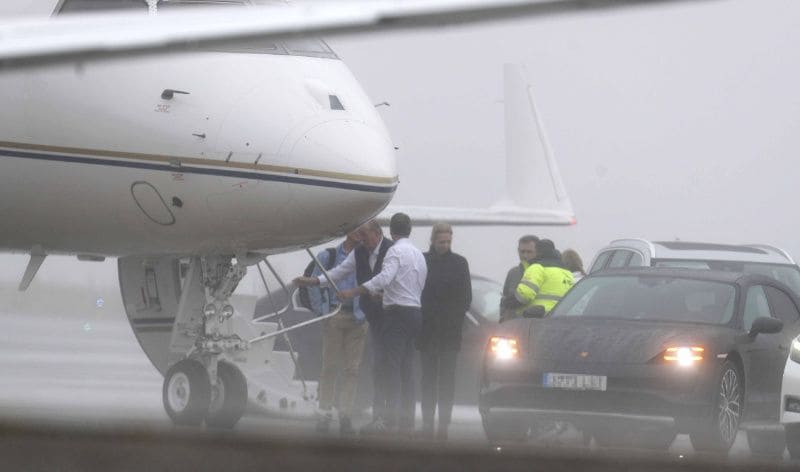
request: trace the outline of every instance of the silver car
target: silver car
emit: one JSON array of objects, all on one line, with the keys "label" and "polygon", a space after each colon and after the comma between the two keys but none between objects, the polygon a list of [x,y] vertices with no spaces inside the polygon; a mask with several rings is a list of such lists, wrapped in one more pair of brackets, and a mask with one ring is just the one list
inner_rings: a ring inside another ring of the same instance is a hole
[{"label": "silver car", "polygon": [[662,242],[639,239],[619,239],[612,242],[598,252],[590,267],[589,274],[601,270],[645,266],[719,270],[766,275],[783,283],[793,289],[796,294],[800,295],[800,269],[791,257],[786,251],[769,245],[757,244],[739,245],[674,241]]}]

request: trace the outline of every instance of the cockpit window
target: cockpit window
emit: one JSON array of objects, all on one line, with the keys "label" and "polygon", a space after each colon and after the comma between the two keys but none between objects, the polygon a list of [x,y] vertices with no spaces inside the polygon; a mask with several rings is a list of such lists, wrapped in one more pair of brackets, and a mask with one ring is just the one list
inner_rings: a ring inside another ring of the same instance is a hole
[{"label": "cockpit window", "polygon": [[[252,54],[264,54],[287,55],[338,59],[333,50],[320,38],[309,37],[307,38],[298,37],[280,41],[251,41],[201,48],[207,51]],[[62,0],[55,10],[56,15],[66,14],[89,11],[133,10],[148,11],[148,2],[144,0]],[[239,6],[252,5],[251,0],[159,0],[157,6],[159,11],[201,6],[219,6],[224,5]]]},{"label": "cockpit window", "polygon": [[143,0],[63,0],[56,8],[55,13],[57,15],[74,12],[89,11],[116,10],[136,10],[147,11],[148,7],[147,3]]},{"label": "cockpit window", "polygon": [[[56,8],[55,13],[58,14],[83,11],[100,10],[114,10],[137,9],[147,12],[149,4],[146,0],[62,0]],[[175,7],[187,6],[210,5],[248,5],[252,3],[248,0],[159,0],[156,5],[160,9],[167,9]]]}]

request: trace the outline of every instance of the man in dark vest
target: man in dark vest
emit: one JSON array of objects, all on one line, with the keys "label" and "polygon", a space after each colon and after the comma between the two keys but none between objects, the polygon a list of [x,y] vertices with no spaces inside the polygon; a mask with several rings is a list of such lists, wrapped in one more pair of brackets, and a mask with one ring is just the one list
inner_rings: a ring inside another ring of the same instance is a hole
[{"label": "man in dark vest", "polygon": [[[380,367],[382,362],[383,350],[381,343],[382,322],[384,314],[381,297],[366,294],[360,297],[361,307],[367,318],[373,349],[373,421],[381,417],[386,403],[386,393],[383,387],[386,383],[382,381],[383,372]],[[379,223],[375,220],[371,220],[360,227],[359,233],[363,244],[354,251],[356,266],[356,282],[360,285],[371,279],[377,274],[381,272],[384,258],[393,241],[383,237],[383,232]],[[367,430],[371,429],[368,424]]]},{"label": "man in dark vest", "polygon": [[385,390],[386,405],[378,419],[362,429],[362,433],[384,434],[397,432],[403,434],[412,433],[414,425],[415,395],[413,372],[414,343],[421,325],[421,297],[427,273],[427,267],[423,253],[408,240],[412,227],[410,216],[403,213],[395,213],[390,220],[390,231],[394,243],[387,251],[380,271],[371,279],[355,288],[341,291],[339,295],[342,300],[373,294],[382,294],[383,316],[380,322],[381,342],[380,377],[378,381]]},{"label": "man in dark vest", "polygon": [[[371,279],[376,274],[381,272],[384,256],[394,242],[383,237],[382,227],[376,220],[370,220],[358,229],[358,233],[361,244],[348,254],[344,261],[328,272],[334,282],[341,280],[355,273],[357,284],[361,284]],[[383,310],[381,297],[367,294],[359,297],[359,306],[366,318],[373,348],[373,383],[374,387],[373,404],[373,419],[381,418],[386,402],[385,382],[381,381],[383,372],[380,368],[383,352],[380,335],[382,326]],[[299,277],[294,280],[295,284],[299,286],[327,285],[327,279],[322,275],[318,277]]]}]

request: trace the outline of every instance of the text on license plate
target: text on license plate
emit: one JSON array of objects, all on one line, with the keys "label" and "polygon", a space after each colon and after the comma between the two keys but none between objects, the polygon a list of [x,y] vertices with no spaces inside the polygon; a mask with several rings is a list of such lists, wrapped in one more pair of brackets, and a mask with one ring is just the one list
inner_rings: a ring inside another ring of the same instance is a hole
[{"label": "text on license plate", "polygon": [[557,388],[581,390],[593,390],[606,391],[607,387],[607,377],[599,375],[569,374],[559,373],[545,373],[543,379],[543,386],[550,388]]}]

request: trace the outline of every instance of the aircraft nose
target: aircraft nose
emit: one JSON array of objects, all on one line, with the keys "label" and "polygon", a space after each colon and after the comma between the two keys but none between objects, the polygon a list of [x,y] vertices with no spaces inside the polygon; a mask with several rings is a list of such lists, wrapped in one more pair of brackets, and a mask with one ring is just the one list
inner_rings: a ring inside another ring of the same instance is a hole
[{"label": "aircraft nose", "polygon": [[394,194],[398,181],[396,172],[394,147],[384,129],[353,120],[337,120],[324,122],[310,128],[295,142],[290,155],[290,165],[306,185],[293,186],[292,203],[295,208],[301,209],[303,218],[330,228],[329,236],[334,236],[352,228],[380,212],[390,201]]},{"label": "aircraft nose", "polygon": [[323,122],[310,128],[296,141],[291,153],[291,166],[300,169],[305,169],[325,175],[336,176],[343,180],[349,180],[353,183],[367,183],[396,185],[397,177],[394,147],[384,129],[355,120],[337,120]]}]

